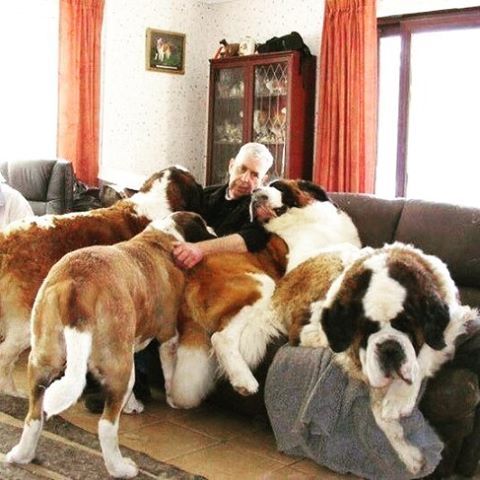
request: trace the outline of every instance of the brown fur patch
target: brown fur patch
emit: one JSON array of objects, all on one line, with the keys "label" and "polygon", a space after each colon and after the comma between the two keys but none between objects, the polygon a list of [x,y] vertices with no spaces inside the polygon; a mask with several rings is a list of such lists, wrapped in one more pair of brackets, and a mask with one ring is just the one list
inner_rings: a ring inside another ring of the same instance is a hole
[{"label": "brown fur patch", "polygon": [[340,258],[334,254],[322,254],[304,262],[283,277],[278,283],[272,299],[273,307],[278,317],[288,330],[290,343],[294,345],[298,344],[301,330],[309,321],[311,313],[310,306],[314,302],[324,298],[331,284],[343,271],[343,264]]}]

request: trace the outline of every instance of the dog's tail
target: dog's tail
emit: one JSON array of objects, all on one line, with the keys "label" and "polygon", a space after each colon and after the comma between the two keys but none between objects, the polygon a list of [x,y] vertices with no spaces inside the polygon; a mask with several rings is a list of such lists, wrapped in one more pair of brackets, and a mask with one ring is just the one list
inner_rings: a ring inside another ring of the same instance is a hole
[{"label": "dog's tail", "polygon": [[92,334],[88,331],[81,332],[75,327],[66,326],[64,329],[64,334],[66,350],[66,367],[64,376],[52,383],[46,390],[43,403],[43,408],[48,418],[63,411],[68,408],[76,402],[82,393],[86,383],[86,377],[88,362],[90,356],[92,344]]}]

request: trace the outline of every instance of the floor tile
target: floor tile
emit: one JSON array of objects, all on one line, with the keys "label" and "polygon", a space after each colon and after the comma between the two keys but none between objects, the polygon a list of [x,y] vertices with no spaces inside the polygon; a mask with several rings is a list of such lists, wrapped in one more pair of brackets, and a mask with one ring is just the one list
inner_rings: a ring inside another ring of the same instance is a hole
[{"label": "floor tile", "polygon": [[172,420],[172,422],[185,427],[222,440],[227,440],[240,435],[249,435],[260,428],[256,421],[243,416],[238,416],[232,413],[222,411],[215,407],[209,406],[209,408],[205,408],[189,411],[186,415]]},{"label": "floor tile", "polygon": [[339,474],[323,466],[321,466],[312,461],[308,459],[303,459],[290,466],[294,469],[304,473],[312,475],[319,479],[326,480],[354,480],[360,478],[353,475],[345,475]]},{"label": "floor tile", "polygon": [[174,458],[169,461],[175,465],[188,471],[195,471],[200,474],[205,476],[210,480],[220,480],[227,479],[232,480],[261,478],[268,473],[276,470],[282,467],[282,464],[272,459],[251,452],[236,446],[232,445],[228,442],[213,447],[204,449],[182,457]]},{"label": "floor tile", "polygon": [[168,461],[172,458],[182,456],[201,449],[218,444],[219,440],[193,431],[169,422],[161,422],[145,426],[130,432],[120,433],[120,443],[132,449],[144,452],[156,459],[163,461]]}]

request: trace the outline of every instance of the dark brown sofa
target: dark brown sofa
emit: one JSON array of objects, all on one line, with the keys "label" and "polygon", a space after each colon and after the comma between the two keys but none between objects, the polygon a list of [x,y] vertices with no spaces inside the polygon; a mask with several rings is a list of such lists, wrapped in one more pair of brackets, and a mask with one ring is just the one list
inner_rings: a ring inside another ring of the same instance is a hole
[{"label": "dark brown sofa", "polygon": [[[436,255],[447,264],[454,280],[459,288],[462,303],[480,308],[480,208],[470,208],[418,200],[408,200],[402,199],[388,200],[362,194],[334,193],[330,195],[336,204],[349,214],[357,226],[363,246],[381,247],[386,243],[398,241],[412,244],[426,253]],[[432,393],[425,400],[422,412],[435,426],[447,445],[444,454],[445,460],[436,471],[439,478],[454,472],[465,475],[472,475],[478,462],[480,447],[480,407],[476,407],[479,398],[478,377],[480,373],[480,334],[459,347],[457,358],[449,368],[449,372],[438,380],[438,385],[430,389]],[[259,393],[250,397],[240,397],[227,382],[222,382],[211,397],[210,401],[249,415],[265,415],[263,388],[268,368],[276,351],[286,340],[281,338],[275,345],[271,345],[266,359],[258,368],[255,374],[260,383]],[[436,399],[441,395],[444,412],[438,412]],[[465,403],[458,405],[458,397]]]}]

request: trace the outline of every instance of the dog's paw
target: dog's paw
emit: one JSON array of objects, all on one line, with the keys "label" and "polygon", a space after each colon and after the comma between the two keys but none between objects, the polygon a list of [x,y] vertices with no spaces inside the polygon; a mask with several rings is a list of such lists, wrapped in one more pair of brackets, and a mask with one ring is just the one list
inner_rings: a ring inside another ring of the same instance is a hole
[{"label": "dog's paw", "polygon": [[123,457],[120,462],[107,466],[107,469],[110,475],[115,478],[132,478],[138,475],[138,468],[134,461],[127,457]]},{"label": "dog's paw", "polygon": [[20,444],[18,444],[9,451],[6,455],[5,459],[7,463],[27,464],[31,462],[34,457],[34,453],[26,452],[25,449],[21,448]]},{"label": "dog's paw", "polygon": [[139,414],[143,412],[144,408],[144,406],[142,402],[137,399],[136,398],[134,394],[132,393],[129,398],[123,409],[123,413],[130,414]]},{"label": "dog's paw", "polygon": [[382,401],[382,417],[386,420],[398,420],[399,418],[411,415],[416,404],[416,400],[415,389],[401,381],[395,380],[388,388]]},{"label": "dog's paw", "polygon": [[249,376],[245,375],[240,377],[239,375],[234,379],[232,379],[232,385],[235,390],[243,396],[247,396],[255,394],[258,390],[259,385],[258,382],[253,375],[250,374]]},{"label": "dog's paw", "polygon": [[424,465],[425,460],[423,455],[419,449],[411,445],[405,445],[401,453],[399,453],[400,458],[407,468],[409,472],[415,475],[419,473],[422,469]]}]

